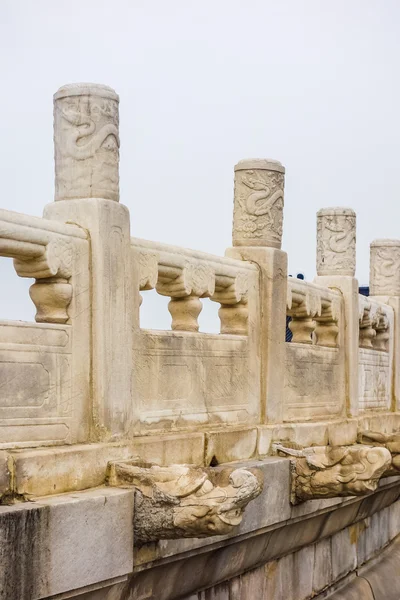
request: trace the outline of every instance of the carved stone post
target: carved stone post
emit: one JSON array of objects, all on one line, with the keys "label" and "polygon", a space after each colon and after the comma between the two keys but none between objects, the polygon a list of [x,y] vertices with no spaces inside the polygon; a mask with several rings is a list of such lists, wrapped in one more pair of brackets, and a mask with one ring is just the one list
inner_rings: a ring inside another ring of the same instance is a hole
[{"label": "carved stone post", "polygon": [[356,416],[359,410],[358,405],[358,354],[359,350],[358,295],[358,282],[355,278],[356,256],[356,214],[351,208],[327,208],[320,210],[317,214],[317,274],[316,283],[328,287],[338,289],[342,292],[344,299],[345,321],[345,339],[340,342],[345,344],[346,375],[347,387],[347,406],[348,416]]},{"label": "carved stone post", "polygon": [[54,135],[56,172],[55,185],[55,201],[82,198],[100,198],[119,201],[119,97],[113,89],[103,85],[91,84],[74,84],[61,87],[54,96]]},{"label": "carved stone post", "polygon": [[119,148],[118,115],[119,99],[117,94],[107,86],[86,83],[63,86],[54,96],[55,198],[56,202],[46,207],[44,216],[56,220],[75,223],[89,232],[91,244],[91,284],[92,293],[91,318],[92,324],[91,331],[93,416],[92,439],[117,439],[132,426],[133,406],[131,385],[133,362],[132,356],[134,335],[139,323],[139,295],[138,266],[131,261],[130,221],[128,209],[119,203]]},{"label": "carved stone post", "polygon": [[287,254],[280,250],[282,235],[284,195],[284,167],[277,161],[262,159],[247,159],[239,162],[235,167],[234,213],[233,226],[233,248],[226,252],[231,256],[256,263],[260,270],[261,358],[261,418],[264,423],[281,422],[283,413],[282,408],[283,386],[284,376],[287,279]]},{"label": "carved stone post", "polygon": [[[393,353],[393,367],[394,371],[393,388],[393,410],[400,410],[400,240],[386,239],[372,241],[370,248],[370,296],[381,302],[389,304],[394,310]],[[377,329],[377,338],[381,335]]]},{"label": "carved stone post", "polygon": [[349,276],[354,277],[356,264],[356,214],[351,208],[328,208],[322,209],[317,213],[317,272],[319,276]]}]

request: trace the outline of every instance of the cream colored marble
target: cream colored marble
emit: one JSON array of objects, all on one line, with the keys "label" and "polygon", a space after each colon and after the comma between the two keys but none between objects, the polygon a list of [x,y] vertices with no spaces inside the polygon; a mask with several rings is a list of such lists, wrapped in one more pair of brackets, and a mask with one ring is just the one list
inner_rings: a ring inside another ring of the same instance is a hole
[{"label": "cream colored marble", "polygon": [[389,470],[392,461],[390,452],[384,447],[358,445],[341,447],[314,447],[298,450],[287,448],[278,444],[276,448],[280,455],[287,455],[292,457],[292,503],[296,503],[315,498],[332,498],[340,496],[353,496],[364,495],[376,490],[381,476]]},{"label": "cream colored marble", "polygon": [[119,97],[112,88],[103,85],[87,83],[65,85],[54,94],[54,135],[56,174],[55,187],[55,201],[82,198],[102,198],[119,201]]},{"label": "cream colored marble", "polygon": [[283,228],[284,182],[285,169],[280,162],[268,159],[244,159],[235,165],[235,197],[233,232],[233,246],[258,246],[280,248]]},{"label": "cream colored marble", "polygon": [[354,276],[355,272],[356,258],[356,216],[354,210],[347,208],[328,208],[319,210],[317,217],[317,272],[319,276],[332,276],[336,275],[349,276]]},{"label": "cream colored marble", "polygon": [[[94,597],[171,600],[214,586],[221,598],[248,600],[255,586],[248,573],[265,564],[267,594],[278,592],[287,600],[305,600],[345,577],[397,535],[398,478],[381,476],[397,473],[397,436],[400,429],[400,323],[399,240],[377,240],[371,244],[371,298],[359,297],[356,267],[356,215],[350,208],[321,209],[317,218],[317,276],[314,283],[288,278],[286,253],[282,249],[285,168],[277,161],[258,159],[239,161],[234,170],[233,246],[222,256],[131,237],[130,212],[119,201],[119,98],[111,88],[91,83],[63,86],[54,96],[55,202],[45,207],[43,219],[0,209],[0,257],[12,257],[17,276],[33,279],[29,294],[36,307],[35,323],[0,321],[0,500],[14,507],[0,507],[3,581],[14,583],[19,599]],[[166,331],[140,328],[140,310],[149,289],[167,298],[171,322]],[[198,320],[205,302],[218,303],[219,334],[201,332]],[[131,491],[104,490],[109,462],[114,465],[114,485],[131,487]],[[291,507],[289,470],[292,466],[294,500],[304,503]],[[266,485],[261,493],[253,470],[261,469]],[[0,596],[13,600],[8,588],[0,582]],[[270,456],[277,444],[285,450],[285,457]],[[285,343],[286,317],[294,339]],[[362,523],[380,513],[369,530]],[[132,222],[140,206],[132,204]],[[367,444],[356,445],[357,432]],[[20,571],[12,568],[22,555]]]},{"label": "cream colored marble", "polygon": [[155,465],[142,466],[139,462],[111,462],[108,479],[109,485],[117,487],[132,487],[135,491],[134,526],[135,543],[140,544],[157,540],[191,537],[199,538],[227,534],[239,526],[242,520],[244,511],[249,502],[261,494],[263,483],[262,471],[256,469],[250,470],[242,468],[208,469],[183,465],[173,465],[166,467]]}]

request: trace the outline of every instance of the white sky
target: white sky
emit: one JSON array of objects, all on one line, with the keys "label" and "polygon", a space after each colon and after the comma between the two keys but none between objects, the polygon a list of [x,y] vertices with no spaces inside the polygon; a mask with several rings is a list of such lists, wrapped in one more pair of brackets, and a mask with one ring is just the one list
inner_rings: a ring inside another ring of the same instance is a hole
[{"label": "white sky", "polygon": [[[121,95],[121,200],[131,211],[132,235],[220,254],[231,244],[233,188],[233,165],[246,156],[277,158],[287,167],[283,248],[288,252],[290,273],[303,271],[309,280],[315,275],[315,213],[320,207],[344,205],[355,209],[358,217],[357,274],[361,283],[368,283],[369,242],[376,237],[400,237],[400,188],[399,165],[400,123],[400,2],[396,0],[246,0],[125,0],[102,1],[2,0],[0,33],[3,90],[0,99],[2,133],[1,156],[2,208],[38,215],[53,196],[52,94],[64,83],[87,81],[109,84]],[[0,259],[3,292],[0,298],[1,318],[32,319],[33,308],[26,291],[31,283],[18,278],[9,260]],[[158,318],[156,304],[150,302],[145,318],[147,326]]]}]

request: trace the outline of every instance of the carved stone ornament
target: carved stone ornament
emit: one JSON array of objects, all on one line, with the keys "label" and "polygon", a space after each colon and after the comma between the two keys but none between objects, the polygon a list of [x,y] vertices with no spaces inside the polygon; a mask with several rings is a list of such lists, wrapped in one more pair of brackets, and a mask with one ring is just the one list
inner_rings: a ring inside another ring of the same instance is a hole
[{"label": "carved stone ornament", "polygon": [[242,468],[205,468],[183,465],[173,465],[166,467],[151,465],[139,466],[134,461],[109,463],[109,485],[135,488],[134,530],[135,542],[140,544],[161,539],[171,539],[192,537],[199,538],[229,533],[241,523],[244,510],[248,503],[259,495],[262,489],[262,476],[260,471],[256,469],[249,470]]},{"label": "carved stone ornament", "polygon": [[359,444],[358,445],[338,447],[313,447],[296,450],[279,445],[274,446],[279,454],[292,457],[291,471],[292,475],[292,492],[291,503],[296,504],[306,500],[320,498],[330,498],[346,496],[360,496],[365,495],[376,490],[380,477],[391,467],[391,453],[384,447],[369,447]]},{"label": "carved stone ornament", "polygon": [[319,276],[332,275],[354,276],[356,264],[356,214],[352,209],[346,208],[329,208],[321,209],[317,214],[317,272]]},{"label": "carved stone ornament", "polygon": [[14,258],[14,267],[17,273],[21,277],[26,277],[40,279],[48,278],[57,276],[59,278],[67,279],[71,278],[73,254],[73,243],[70,239],[59,236],[53,239],[46,245],[44,253],[40,256],[29,260]]},{"label": "carved stone ornament", "polygon": [[149,290],[154,289],[157,283],[158,277],[158,255],[153,252],[139,251],[139,278],[140,290]]},{"label": "carved stone ornament", "polygon": [[385,240],[376,240],[371,243],[370,248],[370,294],[374,296],[400,296],[400,240],[393,240],[387,239]]},{"label": "carved stone ornament", "polygon": [[115,91],[107,86],[88,83],[64,85],[54,96],[54,132],[56,177],[55,182],[55,200],[66,200],[80,198],[102,198],[119,201],[119,98]]},{"label": "carved stone ornament", "polygon": [[364,430],[358,433],[358,442],[362,444],[366,444],[370,446],[379,447],[384,447],[390,452],[392,460],[391,463],[391,467],[385,472],[384,476],[400,475],[400,432],[389,434]]},{"label": "carved stone ornament", "polygon": [[233,246],[262,246],[280,248],[282,239],[284,195],[284,177],[285,169],[280,162],[266,159],[247,159],[239,162],[235,167],[234,211],[233,230]]}]

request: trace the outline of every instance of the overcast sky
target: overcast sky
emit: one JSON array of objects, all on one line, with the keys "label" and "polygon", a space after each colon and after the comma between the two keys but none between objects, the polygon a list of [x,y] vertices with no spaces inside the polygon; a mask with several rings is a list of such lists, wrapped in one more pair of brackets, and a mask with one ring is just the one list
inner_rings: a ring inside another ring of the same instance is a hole
[{"label": "overcast sky", "polygon": [[[2,129],[1,158],[1,207],[40,216],[44,205],[53,199],[52,94],[64,83],[87,81],[109,84],[120,94],[121,173],[121,201],[130,208],[132,235],[220,254],[231,244],[234,163],[245,157],[267,157],[279,160],[286,166],[286,186],[283,249],[288,252],[290,273],[303,272],[310,281],[315,275],[315,212],[323,206],[350,206],[357,211],[357,273],[360,283],[368,283],[369,241],[379,237],[400,237],[400,80],[400,2],[396,0],[201,0],[112,0],[1,0],[2,92],[0,96]],[[30,283],[17,278],[8,259],[1,259],[2,289],[0,308],[2,318],[32,319],[33,309],[26,291]],[[158,317],[151,302],[145,315],[146,325]]]}]

